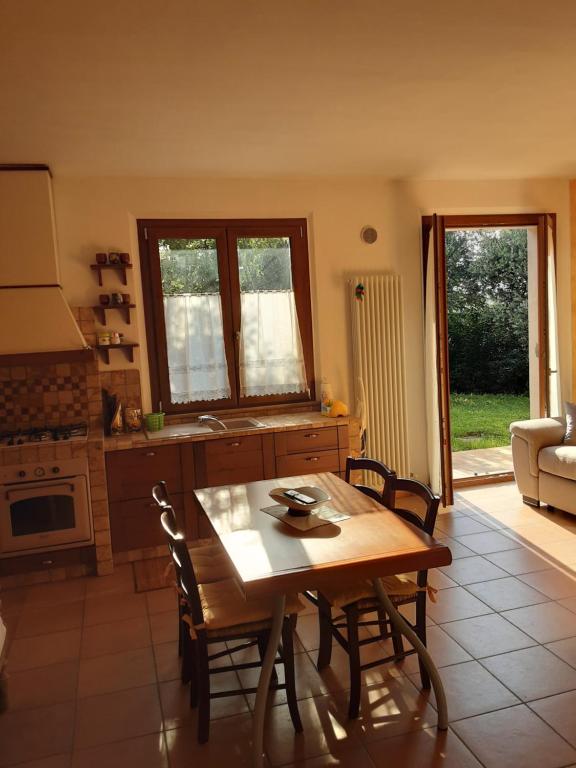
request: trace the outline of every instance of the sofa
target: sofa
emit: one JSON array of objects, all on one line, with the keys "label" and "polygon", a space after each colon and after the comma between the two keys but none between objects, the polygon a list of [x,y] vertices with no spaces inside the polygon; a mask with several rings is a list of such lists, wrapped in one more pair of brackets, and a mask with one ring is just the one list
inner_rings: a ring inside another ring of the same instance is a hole
[{"label": "sofa", "polygon": [[566,427],[566,421],[564,417],[534,419],[515,422],[510,425],[514,471],[517,484],[525,503],[537,506],[541,503],[576,515],[576,445],[563,443]]}]

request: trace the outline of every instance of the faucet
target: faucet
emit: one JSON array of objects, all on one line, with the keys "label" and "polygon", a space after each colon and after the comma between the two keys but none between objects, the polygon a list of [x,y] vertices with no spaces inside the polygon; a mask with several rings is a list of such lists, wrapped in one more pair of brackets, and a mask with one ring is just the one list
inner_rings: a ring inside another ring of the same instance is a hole
[{"label": "faucet", "polygon": [[226,430],[227,428],[223,422],[213,415],[206,414],[208,415],[203,415],[198,418],[198,423],[213,422],[217,423],[222,430]]}]

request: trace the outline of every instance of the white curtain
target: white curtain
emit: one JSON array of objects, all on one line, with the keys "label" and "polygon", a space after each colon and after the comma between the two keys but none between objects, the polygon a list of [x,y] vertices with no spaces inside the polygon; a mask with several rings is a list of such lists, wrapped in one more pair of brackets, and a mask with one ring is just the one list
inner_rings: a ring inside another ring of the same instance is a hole
[{"label": "white curtain", "polygon": [[222,310],[220,293],[199,295],[191,294],[164,297],[164,307],[168,356],[169,376],[172,402],[181,403],[229,398],[231,394],[225,351],[223,332]]},{"label": "white curtain", "polygon": [[562,412],[562,405],[560,381],[560,373],[558,341],[557,296],[555,262],[554,243],[551,228],[547,226],[548,247],[547,282],[548,332],[548,376],[549,398],[549,416],[559,416]]},{"label": "white curtain", "polygon": [[434,241],[433,232],[431,232],[427,264],[425,301],[425,385],[426,407],[427,445],[430,487],[437,494],[442,494],[442,477],[440,448],[441,444],[440,421],[438,398],[439,385],[437,371],[437,329],[435,275]]},{"label": "white curtain", "polygon": [[242,397],[304,392],[307,388],[304,359],[293,290],[274,291],[241,292],[240,379],[240,393]]}]

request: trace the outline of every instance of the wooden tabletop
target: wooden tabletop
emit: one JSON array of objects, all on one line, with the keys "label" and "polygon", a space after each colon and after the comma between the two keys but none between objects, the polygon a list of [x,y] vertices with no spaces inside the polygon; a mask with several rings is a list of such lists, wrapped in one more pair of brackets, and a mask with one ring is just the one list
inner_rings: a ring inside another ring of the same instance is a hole
[{"label": "wooden tabletop", "polygon": [[[444,545],[420,531],[333,474],[324,473],[195,490],[195,495],[235,568],[239,583],[247,597],[300,591],[321,587],[332,581],[336,575],[351,578],[370,578],[447,565],[452,561],[450,550]],[[295,487],[306,485],[320,486],[331,496],[330,507],[352,517],[337,524],[328,524],[306,532],[299,531],[261,510],[276,503],[269,497],[269,491],[280,486]]]}]

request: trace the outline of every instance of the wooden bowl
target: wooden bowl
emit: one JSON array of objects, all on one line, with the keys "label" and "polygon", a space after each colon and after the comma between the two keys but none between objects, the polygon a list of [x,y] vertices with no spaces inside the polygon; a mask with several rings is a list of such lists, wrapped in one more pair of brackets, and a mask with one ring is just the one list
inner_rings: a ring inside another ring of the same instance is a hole
[{"label": "wooden bowl", "polygon": [[[318,487],[312,486],[303,486],[290,489],[282,487],[274,489],[269,492],[270,497],[280,505],[287,506],[290,514],[297,516],[304,516],[309,514],[315,509],[329,502],[331,498],[325,491]],[[314,503],[302,504],[284,495],[285,490],[294,490],[315,499]]]}]

